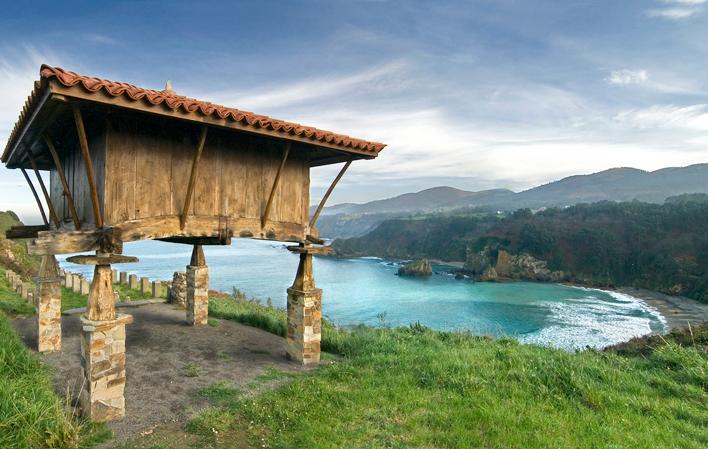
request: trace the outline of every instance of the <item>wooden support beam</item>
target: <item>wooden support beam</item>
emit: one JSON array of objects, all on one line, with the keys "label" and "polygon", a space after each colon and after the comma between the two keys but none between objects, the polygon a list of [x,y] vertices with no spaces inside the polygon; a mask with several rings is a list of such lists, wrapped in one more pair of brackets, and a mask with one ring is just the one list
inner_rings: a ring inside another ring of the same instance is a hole
[{"label": "wooden support beam", "polygon": [[197,244],[193,246],[192,256],[191,254],[190,266],[199,267],[206,266],[206,262],[202,246]]},{"label": "wooden support beam", "polygon": [[184,229],[190,205],[195,183],[198,166],[205,143],[208,130],[208,126],[203,126],[201,130],[198,146],[193,160],[189,182],[182,213],[180,219],[180,229]]},{"label": "wooden support beam", "polygon": [[112,255],[81,255],[69,257],[65,260],[68,262],[83,265],[107,265],[114,264],[135,263],[139,262],[139,258],[132,256],[116,255]]},{"label": "wooden support beam", "polygon": [[51,198],[47,190],[43,180],[38,169],[36,162],[30,151],[27,152],[28,159],[37,179],[46,201],[50,214],[50,216],[56,227],[56,228],[60,228],[61,223],[58,217],[51,201]]},{"label": "wooden support beam", "polygon": [[99,250],[103,246],[102,252],[120,254],[122,250],[108,248],[110,241],[116,248],[120,243],[143,240],[165,239],[174,237],[223,239],[227,236],[237,235],[243,237],[293,242],[301,242],[306,238],[305,227],[301,223],[281,222],[270,222],[268,233],[261,232],[260,218],[243,218],[224,220],[223,217],[213,216],[191,215],[183,230],[180,229],[180,215],[156,217],[125,221],[103,229],[87,229],[79,231],[71,231],[67,230],[39,232],[38,237],[28,243],[28,252],[33,255],[58,254],[65,254]]},{"label": "wooden support beam", "polygon": [[287,248],[289,251],[301,254],[306,254],[329,255],[335,251],[331,247],[327,246],[312,246],[306,245],[308,246],[288,246]]},{"label": "wooden support beam", "polygon": [[6,230],[5,234],[7,239],[18,239],[33,238],[37,238],[38,232],[50,230],[48,225],[36,225],[34,226],[13,226],[7,230]]},{"label": "wooden support beam", "polygon": [[49,225],[44,209],[37,193],[31,181],[24,168],[20,168],[20,169],[26,180],[32,192],[37,204],[44,223],[45,225]]},{"label": "wooden support beam", "polygon": [[219,236],[217,237],[171,237],[156,239],[158,240],[171,243],[185,244],[192,245],[231,245],[231,236],[225,237]]},{"label": "wooden support beam", "polygon": [[343,176],[351,164],[353,160],[349,159],[344,165],[326,192],[319,204],[309,224],[310,229],[314,227],[319,216],[324,206],[335,187],[339,181]]},{"label": "wooden support beam", "polygon": [[65,197],[67,198],[67,201],[76,231],[81,229],[80,221],[76,210],[74,200],[67,181],[62,164],[55,146],[52,141],[49,135],[45,133],[43,136],[45,142],[52,156],[54,163],[62,184]]},{"label": "wooden support beam", "polygon": [[91,198],[93,209],[96,228],[103,228],[103,220],[100,208],[98,193],[91,157],[89,149],[87,137],[81,112],[77,104],[73,103],[71,105],[77,130],[81,151],[84,162],[91,193]]},{"label": "wooden support beam", "polygon": [[265,227],[270,211],[275,194],[276,190],[278,186],[282,171],[287,160],[291,146],[291,144],[287,143],[284,150],[280,165],[276,174],[266,206],[261,219],[261,227]]}]

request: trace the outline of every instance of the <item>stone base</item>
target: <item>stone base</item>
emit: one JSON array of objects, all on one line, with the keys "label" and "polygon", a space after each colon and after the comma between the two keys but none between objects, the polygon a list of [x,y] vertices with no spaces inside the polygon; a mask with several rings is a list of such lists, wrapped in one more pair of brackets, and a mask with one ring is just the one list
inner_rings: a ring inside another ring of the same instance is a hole
[{"label": "stone base", "polygon": [[126,379],[125,364],[125,325],[131,323],[133,319],[131,315],[119,314],[114,320],[96,321],[81,317],[83,331],[81,340],[82,364],[86,380],[79,401],[84,415],[94,422],[101,422],[117,420],[123,418],[125,414],[125,407],[124,388]]},{"label": "stone base", "polygon": [[207,266],[190,266],[187,266],[187,302],[186,306],[187,314],[187,323],[191,325],[206,325],[208,320],[208,298],[209,276]]},{"label": "stone base", "polygon": [[38,352],[52,352],[61,350],[61,290],[59,282],[45,281],[38,281],[37,313],[38,335]]},{"label": "stone base", "polygon": [[287,313],[288,330],[287,335],[287,357],[304,365],[311,365],[318,364],[320,360],[321,319],[322,290],[315,288],[305,291],[298,290],[293,288],[288,288]]}]

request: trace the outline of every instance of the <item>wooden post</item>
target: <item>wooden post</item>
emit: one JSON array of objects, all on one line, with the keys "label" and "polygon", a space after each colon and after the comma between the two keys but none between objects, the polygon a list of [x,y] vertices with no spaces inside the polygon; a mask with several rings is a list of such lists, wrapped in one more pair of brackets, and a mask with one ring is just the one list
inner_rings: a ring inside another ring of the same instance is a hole
[{"label": "wooden post", "polygon": [[313,228],[324,206],[336,185],[343,176],[351,164],[353,160],[349,159],[345,164],[340,171],[326,192],[319,204],[309,224],[309,228]]},{"label": "wooden post", "polygon": [[51,198],[46,188],[35,161],[30,151],[27,152],[28,159],[37,179],[46,201],[50,216],[56,227],[59,228],[61,223],[56,213],[52,203]]},{"label": "wooden post", "polygon": [[71,105],[77,130],[81,151],[85,166],[91,193],[91,198],[94,214],[95,224],[96,228],[103,228],[103,219],[101,213],[93,167],[83,120],[78,105],[72,103]]},{"label": "wooden post", "polygon": [[208,127],[203,125],[201,132],[196,152],[193,161],[189,181],[182,213],[180,217],[180,229],[183,230],[185,226],[191,200],[194,188],[198,166],[205,143],[205,140],[207,136]]},{"label": "wooden post", "polygon": [[116,317],[111,265],[96,265],[94,269],[94,275],[90,286],[87,311],[85,316],[90,320],[97,321],[112,320]]},{"label": "wooden post", "polygon": [[61,181],[63,189],[72,217],[73,222],[76,230],[80,230],[81,228],[73,197],[66,179],[62,164],[57,151],[49,136],[44,133],[44,140],[51,153],[53,160]]},{"label": "wooden post", "polygon": [[20,169],[26,180],[32,192],[37,204],[44,223],[45,225],[49,225],[45,212],[38,195],[31,181],[24,168],[20,168]]},{"label": "wooden post", "polygon": [[266,206],[261,219],[261,227],[265,227],[265,224],[269,216],[270,211],[277,187],[278,187],[280,177],[285,164],[288,157],[291,145],[290,143],[287,143],[277,172],[270,193]]}]

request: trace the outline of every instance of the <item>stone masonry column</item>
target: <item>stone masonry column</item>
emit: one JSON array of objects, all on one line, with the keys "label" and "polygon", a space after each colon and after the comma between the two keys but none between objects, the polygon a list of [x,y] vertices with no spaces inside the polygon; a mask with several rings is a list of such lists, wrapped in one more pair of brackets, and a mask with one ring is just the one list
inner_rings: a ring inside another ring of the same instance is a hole
[{"label": "stone masonry column", "polygon": [[37,284],[37,300],[38,352],[52,352],[61,350],[61,278],[59,274],[57,261],[53,255],[46,255],[42,257],[39,274],[36,280]]},{"label": "stone masonry column", "polygon": [[208,318],[208,299],[209,279],[208,266],[206,265],[203,250],[201,245],[194,245],[190,263],[186,268],[187,286],[187,298],[186,311],[187,323],[190,325],[203,325],[207,324]]},{"label": "stone masonry column", "polygon": [[315,288],[312,266],[312,254],[307,252],[307,248],[302,248],[306,251],[301,253],[298,269],[293,285],[287,289],[288,294],[287,305],[287,355],[289,359],[307,365],[314,365],[320,362],[321,322],[321,312],[322,290]]},{"label": "stone masonry column", "polygon": [[125,325],[132,322],[132,315],[116,314],[111,265],[99,264],[94,267],[94,275],[91,283],[86,314],[81,319],[83,332],[81,342],[82,364],[86,381],[79,400],[84,414],[93,421],[100,422],[116,420],[124,417],[125,413],[124,389],[126,378],[125,364],[126,356],[125,340],[126,336]]}]

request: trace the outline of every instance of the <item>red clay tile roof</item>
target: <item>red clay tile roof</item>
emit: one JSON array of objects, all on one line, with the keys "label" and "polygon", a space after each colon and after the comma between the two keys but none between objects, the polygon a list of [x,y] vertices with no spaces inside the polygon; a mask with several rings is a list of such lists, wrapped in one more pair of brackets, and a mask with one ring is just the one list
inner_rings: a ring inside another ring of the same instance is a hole
[{"label": "red clay tile roof", "polygon": [[358,139],[348,136],[280,120],[175,94],[173,91],[159,91],[141,88],[130,84],[81,75],[61,68],[42,65],[40,69],[40,81],[35,83],[35,88],[28,99],[10,136],[2,159],[5,160],[25,119],[37,101],[42,87],[46,85],[46,80],[55,79],[64,86],[69,87],[79,86],[89,93],[99,94],[103,92],[114,97],[121,97],[155,107],[162,105],[173,110],[230,120],[255,129],[266,129],[297,137],[311,139],[315,145],[319,142],[339,146],[345,151],[349,148],[369,153],[374,157],[384,148],[385,144]]}]

